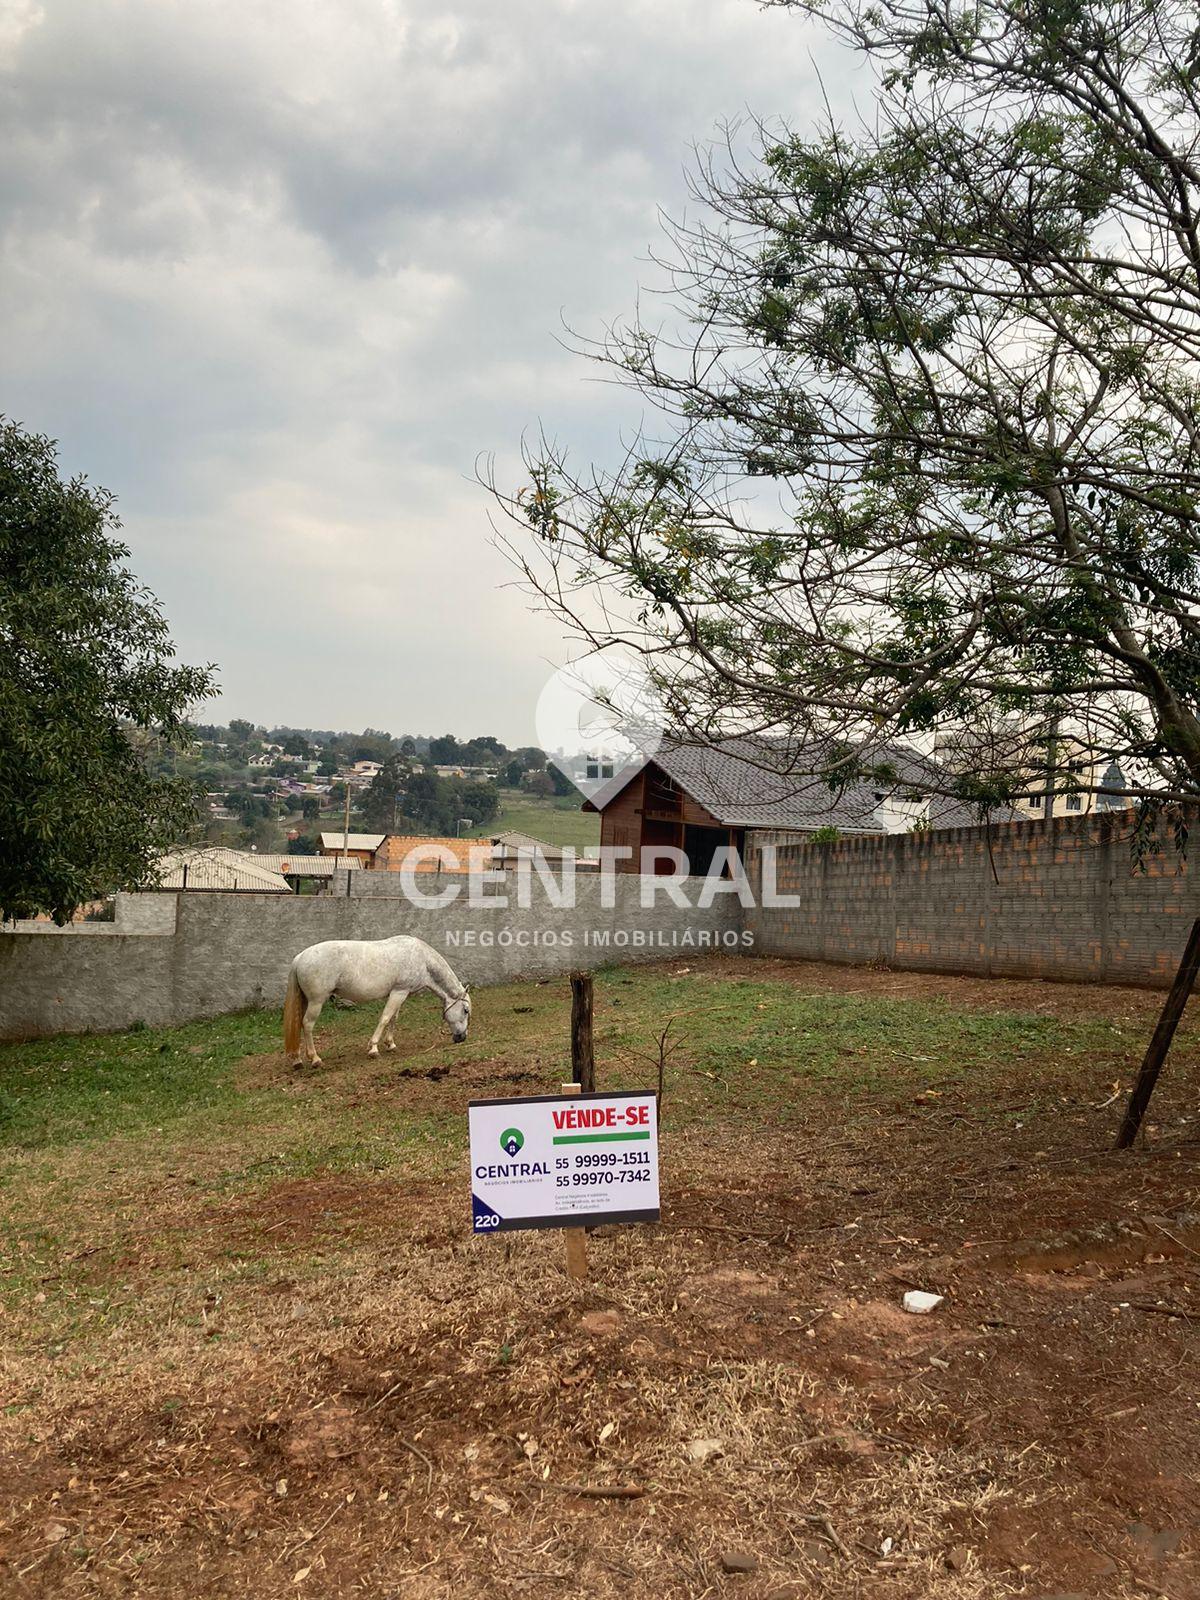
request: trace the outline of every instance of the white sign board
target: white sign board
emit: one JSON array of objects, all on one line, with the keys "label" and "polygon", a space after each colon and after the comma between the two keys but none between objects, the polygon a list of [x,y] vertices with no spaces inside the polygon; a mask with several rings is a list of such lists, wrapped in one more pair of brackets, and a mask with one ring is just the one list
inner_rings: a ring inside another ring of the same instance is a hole
[{"label": "white sign board", "polygon": [[574,1227],[588,1224],[656,1221],[659,1217],[657,1101],[652,1091],[474,1101],[469,1104],[473,1226],[476,1233],[526,1228]]}]

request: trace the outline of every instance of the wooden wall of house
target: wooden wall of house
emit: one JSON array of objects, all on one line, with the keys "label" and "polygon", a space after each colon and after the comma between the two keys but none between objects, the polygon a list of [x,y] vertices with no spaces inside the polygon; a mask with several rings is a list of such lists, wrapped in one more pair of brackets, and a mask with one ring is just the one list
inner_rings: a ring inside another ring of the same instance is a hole
[{"label": "wooden wall of house", "polygon": [[620,872],[634,872],[638,870],[636,857],[641,844],[642,805],[645,775],[644,771],[637,774],[601,813],[601,847],[628,847],[634,851],[633,860],[617,862],[616,870]]},{"label": "wooden wall of house", "polygon": [[639,869],[638,854],[643,847],[658,846],[685,847],[684,828],[692,826],[715,829],[728,833],[731,842],[737,843],[737,832],[728,829],[701,804],[685,791],[679,792],[678,807],[653,805],[656,784],[670,781],[656,764],[649,763],[601,813],[601,847],[629,847],[634,853],[632,860],[618,862],[616,871],[636,873]]}]

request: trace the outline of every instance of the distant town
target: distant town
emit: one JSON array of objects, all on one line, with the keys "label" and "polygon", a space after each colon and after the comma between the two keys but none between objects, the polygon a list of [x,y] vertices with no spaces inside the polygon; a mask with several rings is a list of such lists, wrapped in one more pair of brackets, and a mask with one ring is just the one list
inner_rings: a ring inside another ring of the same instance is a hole
[{"label": "distant town", "polygon": [[197,837],[186,842],[268,854],[319,855],[322,833],[344,829],[349,797],[349,828],[353,833],[481,838],[500,828],[529,832],[553,845],[584,849],[599,842],[599,819],[580,811],[580,793],[564,771],[535,746],[511,749],[495,737],[398,735],[371,728],[356,732],[260,726],[235,718],[228,725],[202,724],[194,727],[190,750],[163,755],[162,762],[197,785],[199,812]]}]

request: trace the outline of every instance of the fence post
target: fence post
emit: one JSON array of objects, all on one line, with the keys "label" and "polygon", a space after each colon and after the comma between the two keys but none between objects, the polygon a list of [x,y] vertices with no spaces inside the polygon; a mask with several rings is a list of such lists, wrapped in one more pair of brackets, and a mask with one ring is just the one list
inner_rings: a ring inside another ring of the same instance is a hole
[{"label": "fence post", "polygon": [[[569,1277],[579,1280],[585,1279],[588,1274],[586,1232],[583,1227],[568,1227],[563,1230],[564,1238],[566,1270]],[[574,1082],[561,1084],[561,1093],[565,1096],[581,1093],[579,1083]]]},{"label": "fence post", "polygon": [[593,981],[590,973],[575,972],[571,974],[572,1005],[571,1036],[572,1078],[584,1094],[595,1090],[595,1071],[593,1037]]}]

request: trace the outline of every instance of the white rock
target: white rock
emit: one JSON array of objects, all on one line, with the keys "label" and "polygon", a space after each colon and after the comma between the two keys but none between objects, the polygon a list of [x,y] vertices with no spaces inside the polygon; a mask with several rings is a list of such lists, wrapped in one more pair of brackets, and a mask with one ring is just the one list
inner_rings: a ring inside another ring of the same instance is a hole
[{"label": "white rock", "polygon": [[690,1462],[696,1464],[702,1464],[713,1458],[724,1454],[723,1444],[719,1439],[713,1438],[689,1440],[684,1448],[685,1457]]},{"label": "white rock", "polygon": [[935,1311],[944,1303],[944,1296],[914,1289],[906,1292],[903,1298],[903,1309],[907,1312],[915,1314],[925,1314]]}]

